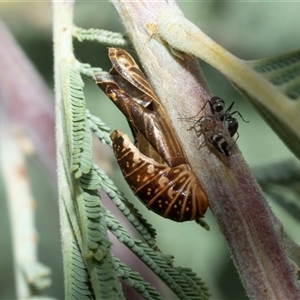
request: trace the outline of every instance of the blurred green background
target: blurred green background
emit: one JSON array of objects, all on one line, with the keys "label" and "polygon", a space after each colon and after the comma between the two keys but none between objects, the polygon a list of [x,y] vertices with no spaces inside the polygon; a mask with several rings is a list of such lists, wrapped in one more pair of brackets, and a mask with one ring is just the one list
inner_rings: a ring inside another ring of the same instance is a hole
[{"label": "blurred green background", "polygon": [[[181,1],[177,2],[186,16],[214,40],[235,55],[243,59],[252,60],[299,48],[300,3],[266,1],[262,3],[254,2],[222,2],[218,1],[200,2]],[[210,212],[207,213],[206,219],[211,228],[210,232],[203,231],[193,222],[178,224],[164,219],[148,211],[138,200],[134,199],[136,206],[158,231],[158,243],[163,251],[175,255],[175,265],[190,267],[208,284],[213,294],[212,299],[247,299],[230,259],[226,244]],[[26,1],[0,3],[0,15],[49,86],[53,91],[53,70],[51,2],[27,2]],[[236,100],[235,107],[249,123],[240,122],[239,137],[238,144],[246,160],[252,168],[294,157],[291,153],[273,132],[223,76],[206,64],[200,63],[213,94],[218,95],[227,100],[227,105]],[[29,161],[29,169],[33,182],[36,205],[36,224],[39,234],[39,256],[42,263],[53,269],[53,284],[45,293],[60,300],[64,298],[58,210],[56,192],[38,163],[32,157]],[[0,181],[1,202],[0,223],[2,229],[0,233],[1,264],[0,281],[0,299],[15,299],[9,222],[3,183]],[[85,28],[99,28],[115,31],[123,31],[112,6],[106,2],[77,2],[75,6],[75,25]],[[128,127],[125,119],[112,104],[90,80],[86,80],[86,99],[91,112],[101,117],[112,129]],[[108,70],[110,66],[107,57],[107,51],[105,46],[89,42],[81,43],[74,41],[75,56],[81,61]],[[285,226],[287,232],[296,242],[300,243],[300,238],[296,231],[297,223],[280,207],[270,200],[270,204],[275,213]],[[108,170],[111,177],[122,190],[133,200],[132,194],[112,160],[112,154],[106,148],[102,158],[108,157],[110,164],[105,166]],[[111,166],[119,173],[112,171]]]}]

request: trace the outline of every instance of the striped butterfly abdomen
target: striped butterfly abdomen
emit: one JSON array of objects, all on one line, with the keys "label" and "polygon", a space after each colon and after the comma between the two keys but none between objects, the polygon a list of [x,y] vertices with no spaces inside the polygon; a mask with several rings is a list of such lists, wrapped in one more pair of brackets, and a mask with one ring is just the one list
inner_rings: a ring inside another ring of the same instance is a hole
[{"label": "striped butterfly abdomen", "polygon": [[162,164],[144,155],[132,144],[127,135],[116,130],[110,135],[113,142],[113,149],[119,165],[125,179],[133,191],[147,207],[147,208],[164,217],[175,221],[180,222],[197,219],[204,216],[208,205],[206,196],[202,188],[198,182],[194,174],[188,169],[187,165],[183,164],[171,168],[166,164]]}]

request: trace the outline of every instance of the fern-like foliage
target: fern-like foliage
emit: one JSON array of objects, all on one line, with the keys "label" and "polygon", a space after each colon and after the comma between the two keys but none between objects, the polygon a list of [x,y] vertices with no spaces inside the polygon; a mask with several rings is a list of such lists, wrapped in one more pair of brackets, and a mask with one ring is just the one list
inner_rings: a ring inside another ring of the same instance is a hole
[{"label": "fern-like foliage", "polygon": [[269,196],[287,211],[288,211],[290,215],[294,217],[294,219],[300,222],[300,205],[299,201],[300,195],[300,184],[299,186],[300,178],[300,165],[294,161],[286,161],[271,165],[262,167],[256,167],[253,171],[255,176],[267,195]]},{"label": "fern-like foliage", "polygon": [[110,146],[112,146],[112,144],[111,140],[109,136],[111,131],[109,127],[99,118],[97,116],[91,115],[89,111],[87,109],[86,111],[86,117],[89,123],[89,126],[92,131],[97,137],[100,141],[101,142]]},{"label": "fern-like foliage", "polygon": [[[89,184],[94,172],[92,156],[92,138],[89,119],[86,116],[85,101],[83,91],[83,82],[79,70],[76,66],[65,64],[62,71],[64,80],[63,93],[62,91],[65,117],[65,134],[67,138],[69,158],[64,160],[64,167],[66,176],[68,179],[68,187],[65,192],[63,198],[68,218],[64,222],[70,225],[70,234],[75,237],[72,246],[73,251],[65,253],[65,259],[69,264],[67,269],[67,263],[64,269],[69,271],[66,280],[66,298],[71,299],[93,298],[100,299],[122,299],[122,295],[121,286],[114,268],[113,261],[110,252],[111,243],[108,237],[105,218],[106,210],[101,204],[100,197],[98,191],[99,181],[94,184]],[[80,267],[80,274],[82,274],[82,278],[78,277],[78,267]],[[65,248],[69,249],[71,245],[67,244]]]},{"label": "fern-like foliage", "polygon": [[107,176],[103,171],[98,168],[97,173],[98,171],[98,176],[102,179],[101,186],[102,190],[109,196],[112,201],[139,233],[144,240],[154,249],[157,249],[156,240],[155,242],[156,233],[155,229],[153,229],[152,225],[148,223],[148,221],[142,217],[142,216],[138,211],[133,205],[133,204],[129,202],[122,192],[120,192],[111,180]]},{"label": "fern-like foliage", "polygon": [[298,184],[300,180],[300,164],[292,160],[287,161],[283,161],[276,164],[272,164],[267,166],[259,167],[254,168],[253,171],[256,178],[261,185],[274,184],[288,185],[290,186],[294,184]]},{"label": "fern-like foliage", "polygon": [[92,164],[91,156],[92,158],[92,151],[90,147],[91,143],[91,133],[87,122],[85,119],[85,105],[83,93],[83,88],[84,84],[77,69],[71,66],[64,68],[64,74],[65,84],[64,93],[63,92],[64,99],[69,100],[64,102],[67,126],[67,131],[71,161],[71,171],[75,173],[75,178],[80,178],[83,173],[88,173]]},{"label": "fern-like foliage", "polygon": [[280,90],[290,99],[294,101],[300,100],[300,50],[299,50],[277,56],[273,56],[271,57],[250,62],[249,63],[255,71],[259,73],[265,77]]},{"label": "fern-like foliage", "polygon": [[[265,78],[275,87],[278,89],[278,94],[282,93],[283,97],[281,98],[283,102],[282,104],[286,107],[287,112],[296,110],[300,114],[299,108],[300,98],[300,50],[291,52],[254,61],[247,62],[248,65]],[[290,118],[289,123],[282,120],[280,116],[282,110],[278,108],[278,113],[274,113],[265,105],[263,105],[255,99],[255,97],[251,96],[244,90],[237,87],[242,94],[249,99],[254,106],[266,121],[297,157],[300,158],[300,129],[292,131],[294,120]]]},{"label": "fern-like foliage", "polygon": [[77,61],[74,63],[74,67],[80,71],[80,73],[93,80],[94,78],[94,74],[106,74],[108,73],[102,70],[102,69],[97,67],[93,67],[89,64],[85,63],[81,63]]},{"label": "fern-like foliage", "polygon": [[200,278],[196,277],[192,271],[188,269],[183,269],[187,272],[183,273],[181,268],[178,269],[169,264],[170,260],[165,260],[165,258],[160,251],[155,251],[145,243],[140,240],[132,239],[126,230],[115,217],[111,215],[107,215],[107,226],[109,229],[118,240],[125,245],[135,254],[156,274],[172,289],[179,299],[208,299],[210,295],[207,288]]},{"label": "fern-like foliage", "polygon": [[79,299],[77,300],[86,299],[93,299],[93,292],[90,284],[90,280],[89,275],[87,271],[86,266],[79,248],[77,243],[73,240],[70,251],[71,251],[71,255],[67,256],[69,260],[68,264],[70,267],[69,271],[71,276],[73,276],[73,281],[71,286],[70,293],[72,299]]},{"label": "fern-like foliage", "polygon": [[119,276],[127,285],[131,287],[146,300],[154,299],[161,300],[163,299],[154,287],[153,287],[147,282],[143,280],[143,279],[138,272],[133,271],[118,259],[116,257],[115,259],[115,269]]},{"label": "fern-like foliage", "polygon": [[121,33],[113,32],[105,30],[97,29],[90,29],[76,28],[73,34],[77,39],[81,42],[85,40],[91,41],[95,41],[106,45],[115,46],[128,47],[130,43],[128,39],[122,34]]}]

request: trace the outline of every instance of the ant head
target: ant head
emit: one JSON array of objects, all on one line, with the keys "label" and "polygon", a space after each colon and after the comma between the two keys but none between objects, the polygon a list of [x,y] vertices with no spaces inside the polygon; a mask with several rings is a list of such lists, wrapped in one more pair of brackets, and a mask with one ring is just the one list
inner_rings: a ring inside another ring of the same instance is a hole
[{"label": "ant head", "polygon": [[225,103],[223,99],[219,97],[215,96],[210,99],[210,105],[213,112],[214,113],[218,113],[222,111],[224,109]]}]

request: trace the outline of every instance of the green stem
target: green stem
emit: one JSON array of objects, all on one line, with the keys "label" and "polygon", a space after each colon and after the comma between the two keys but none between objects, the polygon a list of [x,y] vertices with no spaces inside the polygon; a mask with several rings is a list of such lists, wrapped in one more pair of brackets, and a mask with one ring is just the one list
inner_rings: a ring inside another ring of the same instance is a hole
[{"label": "green stem", "polygon": [[62,244],[62,250],[64,262],[65,285],[66,289],[65,290],[66,298],[71,295],[71,291],[68,287],[71,285],[67,281],[72,279],[67,276],[70,267],[66,258],[66,256],[70,249],[73,240],[72,236],[73,232],[70,221],[68,217],[70,213],[70,207],[65,207],[64,200],[70,197],[70,186],[68,183],[68,170],[65,170],[66,166],[64,162],[68,161],[68,156],[69,150],[65,131],[64,130],[65,126],[64,115],[62,85],[63,81],[63,72],[61,72],[62,66],[75,61],[73,53],[72,37],[73,19],[73,1],[53,1],[52,5],[53,9],[54,60],[55,92],[56,129],[57,163],[58,189],[59,193],[58,197],[61,226]]}]

